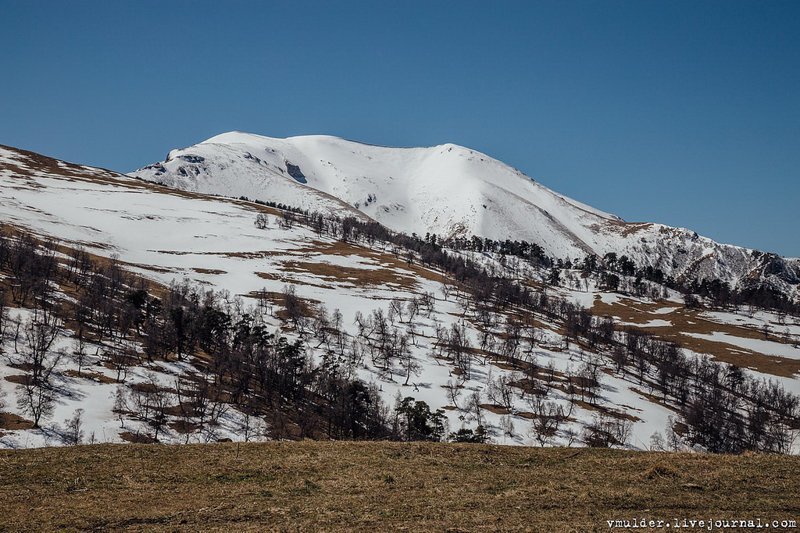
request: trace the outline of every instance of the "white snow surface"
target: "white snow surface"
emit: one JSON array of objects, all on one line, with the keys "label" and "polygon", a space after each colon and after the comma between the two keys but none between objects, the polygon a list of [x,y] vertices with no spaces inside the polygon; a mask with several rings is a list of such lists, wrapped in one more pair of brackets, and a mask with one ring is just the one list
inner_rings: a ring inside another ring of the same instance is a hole
[{"label": "white snow surface", "polygon": [[[539,244],[551,257],[576,258],[594,253],[601,257],[610,252],[628,256],[641,265],[653,265],[674,276],[718,278],[735,285],[748,276],[765,276],[793,297],[796,293],[796,283],[800,278],[800,261],[760,255],[748,249],[717,243],[686,229],[648,223],[627,223],[620,218],[559,194],[519,171],[480,152],[449,143],[427,148],[394,148],[370,145],[330,136],[310,135],[283,139],[230,131],[190,147],[170,151],[166,160],[134,171],[131,175],[186,190],[272,201],[311,210],[368,216],[397,231],[420,234],[433,233],[443,237],[476,235],[501,240],[524,240]],[[766,269],[767,261],[778,265]]]}]

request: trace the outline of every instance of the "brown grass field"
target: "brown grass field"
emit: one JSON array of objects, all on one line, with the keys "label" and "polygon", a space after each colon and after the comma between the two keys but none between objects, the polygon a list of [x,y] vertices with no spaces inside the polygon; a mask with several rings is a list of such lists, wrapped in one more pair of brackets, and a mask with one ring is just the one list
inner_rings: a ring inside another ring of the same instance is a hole
[{"label": "brown grass field", "polygon": [[0,452],[0,496],[3,506],[0,530],[191,530],[260,531],[608,531],[608,519],[740,519],[797,520],[800,516],[800,458],[768,455],[721,456],[565,448],[546,449],[472,445],[301,441],[258,444],[165,445],[99,445]]},{"label": "brown grass field", "polygon": [[[702,310],[685,309],[672,303],[658,302],[644,303],[625,298],[614,304],[604,303],[597,297],[591,310],[599,316],[608,315],[629,323],[640,324],[639,329],[699,353],[711,355],[719,361],[777,376],[794,377],[800,373],[800,361],[792,359],[767,355],[720,341],[691,337],[686,333],[696,333],[709,334],[715,332],[727,333],[734,337],[749,339],[764,339],[764,334],[757,329],[722,323],[710,320],[702,316]],[[667,327],[647,327],[642,325],[653,319],[665,319],[673,324]],[[662,307],[674,307],[673,312],[666,314],[656,314],[652,312]],[[780,343],[785,342],[780,335],[771,334],[767,340]]]}]

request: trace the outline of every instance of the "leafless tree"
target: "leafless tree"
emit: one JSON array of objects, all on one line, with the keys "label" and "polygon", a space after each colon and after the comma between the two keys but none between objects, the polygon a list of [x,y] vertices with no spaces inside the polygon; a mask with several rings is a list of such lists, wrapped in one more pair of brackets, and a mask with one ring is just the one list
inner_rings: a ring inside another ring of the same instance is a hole
[{"label": "leafless tree", "polygon": [[84,410],[79,408],[75,410],[72,418],[64,421],[65,425],[63,437],[65,444],[72,445],[78,445],[82,443],[84,437],[83,420]]},{"label": "leafless tree", "polygon": [[22,326],[22,335],[24,339],[22,354],[22,363],[28,371],[19,387],[18,406],[21,410],[32,417],[35,427],[39,427],[40,421],[51,414],[55,403],[55,391],[51,383],[51,377],[54,371],[64,356],[64,352],[51,349],[60,331],[60,321],[54,314],[41,310],[36,310],[33,314]]},{"label": "leafless tree", "polygon": [[283,291],[283,303],[287,315],[287,319],[293,323],[297,328],[303,316],[303,305],[301,299],[296,294],[296,289],[294,285],[285,285]]},{"label": "leafless tree", "polygon": [[511,386],[511,379],[505,375],[501,375],[494,379],[489,379],[487,390],[487,396],[490,402],[496,405],[502,406],[507,409],[511,409],[513,405],[514,392]]},{"label": "leafless tree", "polygon": [[257,228],[262,230],[267,228],[269,225],[269,219],[267,215],[263,212],[259,212],[256,216],[254,223]]},{"label": "leafless tree", "polygon": [[533,409],[532,429],[537,442],[543,447],[552,442],[558,433],[560,427],[566,421],[568,417],[565,413],[563,407],[555,402],[547,401],[537,396],[531,396],[530,404]]},{"label": "leafless tree", "polygon": [[394,324],[395,317],[400,323],[404,323],[403,315],[405,314],[405,306],[403,300],[397,298],[390,301],[388,316],[390,322]]},{"label": "leafless tree", "polygon": [[18,388],[18,408],[24,413],[31,417],[35,428],[40,427],[40,422],[48,417],[52,414],[55,403],[55,393],[51,387],[42,384],[34,385],[30,376],[25,376],[23,383]]},{"label": "leafless tree", "polygon": [[482,404],[480,391],[475,390],[469,397],[466,404],[465,409],[471,413],[474,417],[478,426],[483,426]]},{"label": "leafless tree", "polygon": [[583,440],[589,447],[602,447],[625,446],[630,439],[632,431],[632,422],[625,418],[609,415],[605,413],[600,413],[594,417],[593,421],[584,428]]},{"label": "leafless tree", "polygon": [[73,342],[73,348],[72,357],[73,361],[77,364],[77,373],[80,378],[82,369],[85,364],[87,359],[86,346],[86,342],[84,336],[76,337]]},{"label": "leafless tree", "polygon": [[408,385],[411,375],[418,375],[421,370],[421,365],[416,360],[408,346],[407,335],[402,336],[405,345],[399,352],[399,362],[406,375],[404,385]]},{"label": "leafless tree", "polygon": [[31,317],[23,323],[22,330],[24,341],[22,354],[22,362],[29,369],[31,380],[34,384],[48,383],[51,374],[60,360],[62,353],[52,351],[51,348],[59,334],[61,326],[61,321],[55,314],[41,310],[36,310]]},{"label": "leafless tree", "polygon": [[461,385],[456,381],[449,379],[445,387],[448,397],[455,408],[460,409],[458,402],[458,398],[462,395],[462,390]]}]

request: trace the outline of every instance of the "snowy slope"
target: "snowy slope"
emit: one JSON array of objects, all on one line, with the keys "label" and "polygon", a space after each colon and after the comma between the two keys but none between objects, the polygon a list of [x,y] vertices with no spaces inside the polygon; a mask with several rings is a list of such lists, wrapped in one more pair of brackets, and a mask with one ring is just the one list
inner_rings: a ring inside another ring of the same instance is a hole
[{"label": "snowy slope", "polygon": [[[164,284],[185,278],[240,297],[262,289],[279,293],[286,284],[295,284],[299,296],[342,312],[346,329],[355,334],[354,313],[388,308],[391,298],[406,300],[424,292],[436,293],[434,314],[414,321],[419,337],[412,351],[419,365],[418,373],[405,385],[400,367],[387,372],[369,365],[369,357],[357,371],[362,380],[377,383],[388,406],[398,393],[428,402],[434,409],[450,405],[445,386],[453,378],[452,367],[434,356],[434,331],[437,325],[450,326],[463,314],[455,297],[441,298],[441,283],[379,251],[355,247],[342,252],[340,243],[318,235],[303,225],[282,229],[274,219],[264,231],[254,227],[255,208],[247,203],[167,189],[98,169],[68,164],[23,151],[0,147],[0,222],[74,246],[79,245],[98,256],[117,256],[133,272]],[[101,441],[119,442],[122,429],[113,409],[115,390],[127,385],[76,379],[62,372],[59,377],[69,394],[59,398],[55,414],[43,431],[27,430],[0,435],[0,447],[36,446],[59,443],[48,436],[56,433],[56,424],[70,417],[77,408],[84,409],[88,429]],[[614,408],[633,412],[638,418],[633,445],[640,448],[652,432],[663,429],[669,411],[633,391],[633,384],[609,378],[604,394]],[[485,411],[484,422],[498,443],[530,444],[527,418]],[[473,390],[486,402],[490,380],[514,379],[514,373],[476,358],[470,378],[465,380],[462,405]],[[0,391],[6,400],[5,410],[17,413],[16,390],[6,378],[20,372],[12,364],[13,344],[0,338]],[[583,355],[579,350],[553,351],[543,347],[536,352],[543,365],[551,361],[558,371],[572,367]],[[453,409],[446,411],[451,429],[476,423],[465,410]],[[233,411],[218,436],[240,439],[238,413]],[[157,371],[160,380],[169,383],[178,367],[161,364]],[[155,368],[136,367],[131,370],[131,382],[140,382]],[[594,412],[578,408],[573,415],[581,423],[591,420]],[[541,334],[555,344],[559,338],[555,325]],[[530,408],[522,397],[514,399],[515,411],[521,413]],[[165,432],[162,441],[182,443],[183,435]],[[333,277],[324,274],[326,265],[341,268],[341,276]],[[567,395],[554,390],[552,400],[567,405]],[[58,345],[70,346],[72,332],[64,331]],[[28,311],[12,308],[11,320],[21,320]],[[110,379],[114,374],[95,363],[91,368]],[[382,273],[380,283],[369,282],[369,272],[376,270]],[[509,436],[500,427],[512,421],[518,428]],[[282,321],[268,316],[268,327],[279,328]],[[479,335],[472,324],[466,324],[471,338]],[[62,371],[75,369],[65,361]],[[126,427],[137,426],[135,421],[126,421]],[[205,438],[197,434],[192,441]]]},{"label": "snowy slope", "polygon": [[550,256],[575,259],[594,253],[601,257],[609,252],[627,255],[639,264],[655,266],[676,277],[721,279],[736,285],[744,280],[768,278],[790,295],[800,278],[800,262],[715,242],[686,229],[647,223],[628,223],[617,217],[560,195],[513,168],[482,153],[452,144],[423,148],[390,148],[363,144],[328,136],[304,136],[279,139],[231,131],[190,147],[171,151],[166,160],[137,170],[130,175],[191,191],[255,198],[325,212],[362,213],[395,230],[416,234],[434,233],[443,237],[476,235],[497,239],[525,240],[539,244]]},{"label": "snowy slope", "polygon": [[[388,313],[390,299],[408,300],[425,292],[433,294],[435,305],[430,316],[418,316],[411,327],[417,330],[417,341],[410,350],[420,369],[405,385],[400,367],[381,370],[370,363],[369,357],[355,370],[360,378],[377,385],[389,406],[398,393],[428,402],[434,408],[445,408],[451,430],[478,423],[465,407],[469,395],[474,393],[483,402],[491,403],[491,384],[500,379],[519,380],[519,374],[484,357],[475,357],[458,403],[447,395],[446,385],[455,377],[452,365],[434,354],[436,326],[450,327],[466,315],[457,297],[445,295],[440,279],[416,265],[408,265],[382,250],[343,244],[302,225],[281,228],[273,214],[267,228],[259,231],[253,223],[257,211],[252,204],[165,188],[102,170],[68,164],[23,151],[0,147],[0,221],[43,237],[53,237],[71,246],[80,245],[101,257],[117,256],[131,271],[163,284],[186,278],[237,297],[261,290],[280,292],[286,284],[295,284],[298,295],[331,310],[340,309],[350,336],[356,333],[354,314],[379,309]],[[615,373],[609,366],[603,376],[597,401],[603,406],[635,417],[631,446],[644,449],[652,432],[663,430],[671,411],[641,392],[642,385]],[[92,382],[69,377],[63,372],[64,387],[73,391],[60,399],[53,422],[60,422],[79,408],[85,409],[90,428],[102,441],[120,441],[118,418],[112,412],[115,391],[124,384]],[[577,369],[589,355],[578,344],[563,348],[559,325],[539,316],[538,340],[530,346],[539,365],[564,373]],[[485,409],[482,415],[495,443],[531,444],[529,411],[532,396],[514,394],[507,414]],[[46,431],[26,430],[0,436],[0,447],[48,444]],[[0,356],[0,393],[6,394],[6,410],[16,412],[15,390],[7,378],[20,372]],[[595,409],[577,406],[572,416],[576,433],[595,416]],[[239,439],[240,415],[233,411],[219,436]],[[552,388],[549,399],[567,408],[571,400],[562,389]],[[480,332],[466,314],[467,335],[475,342]],[[132,381],[139,382],[153,367],[132,369]],[[184,370],[161,364],[161,380]],[[265,318],[270,329],[283,325],[274,314]],[[182,442],[182,435],[166,433],[161,439],[167,442]],[[787,387],[795,392],[800,381],[786,377]],[[574,209],[568,200],[552,200],[563,209]],[[110,379],[114,374],[95,364],[92,368]],[[586,216],[607,217],[575,205]],[[558,445],[570,441],[566,433],[554,440]],[[65,331],[61,344],[69,343],[71,332]],[[296,165],[304,164],[298,152],[294,154]],[[322,351],[310,348],[312,357],[319,357]],[[14,309],[12,319],[27,311]],[[7,341],[5,354],[14,352]],[[337,275],[330,275],[333,266],[338,269]]]}]

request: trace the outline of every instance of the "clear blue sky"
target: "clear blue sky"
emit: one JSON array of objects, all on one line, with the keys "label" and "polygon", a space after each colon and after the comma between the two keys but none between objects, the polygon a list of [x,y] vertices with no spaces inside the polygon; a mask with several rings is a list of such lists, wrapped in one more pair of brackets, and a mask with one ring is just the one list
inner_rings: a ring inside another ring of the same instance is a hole
[{"label": "clear blue sky", "polygon": [[653,221],[688,227],[715,239],[800,257],[800,1],[695,1],[411,2],[334,2],[44,1],[0,0],[0,142],[78,162],[127,171],[163,158],[168,151],[234,129],[274,136],[330,134],[377,144],[405,146],[453,142],[481,150],[516,167],[559,192],[634,221]]}]

